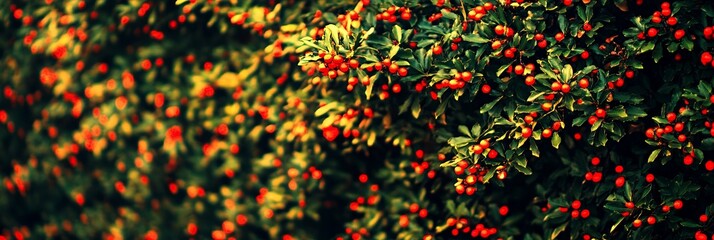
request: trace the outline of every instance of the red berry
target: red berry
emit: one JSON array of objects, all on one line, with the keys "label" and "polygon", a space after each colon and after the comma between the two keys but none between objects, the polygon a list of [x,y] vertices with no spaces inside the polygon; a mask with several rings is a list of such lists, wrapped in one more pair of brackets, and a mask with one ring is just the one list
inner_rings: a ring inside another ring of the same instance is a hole
[{"label": "red berry", "polygon": [[502,216],[508,215],[507,214],[509,210],[508,206],[504,206],[506,205],[502,206],[499,209],[499,214]]},{"label": "red berry", "polygon": [[600,164],[600,158],[598,157],[593,157],[591,160],[591,164],[595,166],[596,166]]},{"label": "red berry", "polygon": [[648,29],[647,34],[648,37],[653,37],[657,36],[658,32],[659,31],[655,28],[652,27]]},{"label": "red berry", "polygon": [[487,84],[483,84],[485,85],[482,85],[481,89],[482,93],[487,94],[489,94],[491,91],[491,87]]},{"label": "red berry", "polygon": [[575,200],[571,203],[571,207],[574,209],[580,209],[581,205],[581,202],[579,200]]},{"label": "red berry", "polygon": [[580,215],[580,214],[579,210],[572,210],[571,213],[571,217],[574,219],[579,217]]},{"label": "red berry", "polygon": [[709,52],[703,52],[700,57],[700,62],[701,60],[702,65],[708,65],[711,61],[712,63],[712,54]]},{"label": "red berry", "polygon": [[673,26],[677,24],[677,22],[678,22],[676,17],[671,17],[667,19],[667,23],[669,26]]},{"label": "red berry", "polygon": [[680,200],[675,200],[673,204],[673,207],[678,210],[682,208],[683,206],[683,202]]},{"label": "red berry", "polygon": [[683,159],[683,164],[688,166],[692,164],[693,162],[693,157],[689,155],[686,155]]},{"label": "red berry", "polygon": [[655,178],[653,174],[649,173],[648,173],[645,178],[645,180],[649,183],[653,182]]},{"label": "red berry", "polygon": [[532,134],[532,129],[528,127],[524,127],[526,128],[522,128],[521,133],[522,133],[522,137],[525,138],[529,138]]},{"label": "red berry", "polygon": [[633,202],[626,202],[625,205],[625,207],[629,209],[633,209],[635,206]]},{"label": "red berry", "polygon": [[441,55],[443,51],[443,48],[441,46],[437,45],[435,46],[434,46],[432,50],[434,55]]},{"label": "red berry", "polygon": [[676,30],[674,34],[674,38],[677,40],[681,40],[685,35],[685,31],[681,29],[677,30]]},{"label": "red berry", "polygon": [[705,169],[708,171],[714,171],[714,161],[710,160],[708,160],[705,164]]},{"label": "red berry", "polygon": [[589,80],[587,78],[584,78],[580,79],[578,83],[579,87],[584,89],[589,87]]},{"label": "red berry", "polygon": [[595,115],[599,118],[605,118],[606,114],[606,111],[603,109],[599,108],[595,111]]},{"label": "red berry", "polygon": [[625,182],[625,178],[622,176],[621,176],[617,178],[615,182],[616,187],[619,188],[623,186],[624,186]]},{"label": "red berry", "polygon": [[580,212],[580,216],[584,219],[587,219],[589,217],[590,213],[591,212],[587,209],[585,209]]},{"label": "red berry", "polygon": [[649,216],[647,219],[647,223],[650,225],[654,225],[656,222],[656,218],[653,216]]},{"label": "red berry", "polygon": [[708,216],[706,214],[702,214],[701,216],[700,214],[699,220],[700,222],[705,223],[708,221]]},{"label": "red berry", "polygon": [[642,221],[639,219],[635,219],[633,222],[633,227],[638,228],[642,225]]}]

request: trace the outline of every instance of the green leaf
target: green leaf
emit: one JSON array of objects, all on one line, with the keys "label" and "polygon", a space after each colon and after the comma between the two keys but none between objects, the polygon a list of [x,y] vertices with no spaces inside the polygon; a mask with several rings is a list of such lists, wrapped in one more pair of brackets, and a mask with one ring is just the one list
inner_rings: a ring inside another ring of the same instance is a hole
[{"label": "green leaf", "polygon": [[463,41],[477,43],[487,43],[491,40],[484,38],[477,34],[468,34],[462,36]]},{"label": "green leaf", "polygon": [[331,110],[336,108],[339,102],[337,101],[333,101],[319,108],[315,111],[315,116],[317,116],[318,117],[323,115]]},{"label": "green leaf", "polygon": [[573,69],[571,65],[568,64],[564,66],[561,73],[562,74],[562,78],[561,80],[565,82],[569,81],[573,76]]},{"label": "green leaf", "polygon": [[458,127],[458,131],[463,134],[471,138],[473,138],[473,137],[467,126],[463,125],[459,125]]},{"label": "green leaf", "polygon": [[568,225],[568,223],[566,222],[555,228],[551,234],[550,237],[551,240],[556,239],[557,239],[558,235],[564,231]]},{"label": "green leaf", "polygon": [[708,151],[713,151],[714,149],[714,138],[707,138],[703,140],[702,140],[700,148],[703,150]]},{"label": "green leaf", "polygon": [[654,162],[657,157],[661,151],[661,149],[657,149],[653,151],[652,152],[649,156],[648,159],[648,163],[650,163]]},{"label": "green leaf", "polygon": [[421,111],[421,107],[418,100],[416,100],[412,102],[411,106],[411,110],[412,116],[416,119],[418,119]]},{"label": "green leaf", "polygon": [[394,26],[392,29],[392,36],[396,39],[393,39],[400,43],[402,42],[402,35],[403,31],[400,25],[394,25]]},{"label": "green leaf", "polygon": [[561,138],[558,133],[553,133],[551,140],[551,143],[554,148],[558,149],[561,142]]},{"label": "green leaf", "polygon": [[494,169],[496,168],[493,168],[489,169],[487,173],[484,175],[483,179],[483,183],[488,183],[488,182],[494,175],[496,170]]},{"label": "green leaf", "polygon": [[496,73],[496,76],[501,76],[502,73],[510,66],[515,62],[513,61],[512,61],[507,64],[505,64],[500,67],[499,68]]},{"label": "green leaf", "polygon": [[503,97],[500,97],[488,103],[483,105],[480,110],[481,115],[482,114],[487,112],[493,108],[502,98]]},{"label": "green leaf", "polygon": [[518,164],[511,165],[514,167],[514,168],[525,175],[531,175],[533,173],[531,169],[526,166],[522,166]]},{"label": "green leaf", "polygon": [[558,16],[558,22],[561,32],[563,32],[565,35],[567,32],[567,30],[568,24],[564,14],[563,16],[562,14]]}]

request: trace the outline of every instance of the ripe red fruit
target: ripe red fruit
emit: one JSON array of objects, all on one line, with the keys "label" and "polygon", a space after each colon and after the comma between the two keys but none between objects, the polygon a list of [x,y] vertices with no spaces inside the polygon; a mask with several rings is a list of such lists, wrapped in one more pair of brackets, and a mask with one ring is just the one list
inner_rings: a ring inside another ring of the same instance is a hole
[{"label": "ripe red fruit", "polygon": [[578,210],[575,210],[571,211],[571,217],[574,219],[578,218],[580,215],[580,211]]},{"label": "ripe red fruit", "polygon": [[700,57],[700,62],[701,60],[702,65],[708,65],[711,61],[712,63],[712,54],[709,52],[703,52]]},{"label": "ripe red fruit", "polygon": [[633,222],[633,227],[638,228],[642,225],[642,221],[639,219],[635,219]]},{"label": "ripe red fruit", "polygon": [[565,37],[566,36],[562,33],[558,33],[555,35],[555,39],[557,42],[561,42]]},{"label": "ripe red fruit", "polygon": [[524,127],[526,128],[522,128],[521,133],[522,133],[522,137],[525,138],[529,138],[532,134],[532,129],[529,127]]},{"label": "ripe red fruit", "polygon": [[490,147],[490,143],[489,141],[484,139],[485,140],[481,140],[479,143],[479,147],[480,146],[484,149],[488,149]]},{"label": "ripe red fruit", "polygon": [[649,183],[653,182],[655,178],[653,174],[649,173],[648,173],[645,178],[645,180]]},{"label": "ripe red fruit", "polygon": [[714,171],[714,161],[710,160],[708,160],[705,164],[705,168],[706,170],[712,172],[710,171]]},{"label": "ripe red fruit", "polygon": [[402,67],[398,69],[398,75],[401,77],[405,77],[408,73],[408,69],[404,67]]},{"label": "ripe red fruit", "polygon": [[666,117],[669,123],[671,123],[675,121],[676,119],[676,114],[673,112],[671,112],[667,114]]},{"label": "ripe red fruit", "polygon": [[692,164],[693,162],[693,157],[689,155],[686,155],[683,159],[683,164],[688,166]]},{"label": "ripe red fruit", "polygon": [[682,208],[683,206],[683,202],[680,200],[675,200],[673,204],[673,207],[678,210]]},{"label": "ripe red fruit", "polygon": [[667,23],[669,26],[673,26],[677,24],[677,22],[678,22],[676,17],[671,17],[667,19]]},{"label": "ripe red fruit", "polygon": [[566,6],[571,6],[572,4],[572,0],[563,0],[563,4]]},{"label": "ripe red fruit", "polygon": [[595,166],[596,166],[600,164],[600,158],[598,157],[593,157],[591,160],[591,164]]},{"label": "ripe red fruit", "polygon": [[540,48],[546,48],[548,44],[547,40],[540,40],[539,42],[538,40],[537,46]]},{"label": "ripe red fruit", "polygon": [[349,62],[349,67],[353,69],[355,69],[359,67],[359,61],[355,59],[351,59]]},{"label": "ripe red fruit", "polygon": [[499,214],[502,216],[508,215],[507,214],[509,210],[508,206],[504,206],[506,205],[502,206],[499,209]]},{"label": "ripe red fruit", "polygon": [[592,26],[587,22],[585,22],[582,28],[583,28],[583,30],[587,32],[591,30],[592,30]]},{"label": "ripe red fruit", "polygon": [[585,60],[589,58],[589,52],[587,51],[583,51],[580,55],[580,57],[584,60]]},{"label": "ripe red fruit", "polygon": [[662,9],[661,14],[662,12],[662,16],[670,16],[671,14],[671,10],[669,9]]},{"label": "ripe red fruit", "polygon": [[561,91],[562,87],[562,84],[560,82],[556,81],[551,84],[551,90],[554,91]]},{"label": "ripe red fruit", "polygon": [[472,73],[470,72],[462,72],[461,74],[461,78],[462,80],[467,82],[471,80],[472,78]]},{"label": "ripe red fruit", "polygon": [[616,187],[619,188],[623,186],[624,186],[625,182],[625,178],[622,176],[621,176],[617,178],[615,182]]},{"label": "ripe red fruit", "polygon": [[322,129],[323,133],[323,137],[328,141],[331,142],[336,139],[339,135],[339,129],[333,126],[329,126]]},{"label": "ripe red fruit", "polygon": [[506,28],[502,25],[498,25],[494,28],[494,32],[498,35],[504,35],[504,34],[506,30]]},{"label": "ripe red fruit", "polygon": [[580,212],[580,216],[584,219],[587,219],[590,215],[590,211],[587,209],[585,209]]},{"label": "ripe red fruit", "polygon": [[491,149],[488,153],[488,158],[493,159],[497,157],[498,156],[498,152],[494,149]]},{"label": "ripe red fruit", "polygon": [[525,84],[528,86],[532,86],[534,85],[536,81],[534,76],[530,75],[525,78]]},{"label": "ripe red fruit", "polygon": [[581,202],[579,200],[575,200],[571,203],[571,207],[574,209],[580,209],[581,205]]},{"label": "ripe red fruit", "polygon": [[703,223],[706,223],[708,220],[708,216],[705,214],[703,214],[699,216],[699,221]]},{"label": "ripe red fruit", "polygon": [[615,167],[615,172],[618,173],[622,173],[624,171],[624,167],[620,165],[619,165]]},{"label": "ripe red fruit", "polygon": [[599,118],[605,118],[606,114],[606,111],[604,109],[600,108],[599,108],[595,111],[595,115]]},{"label": "ripe red fruit", "polygon": [[551,137],[552,135],[552,130],[550,129],[544,129],[542,132],[541,136],[546,139]]},{"label": "ripe red fruit", "polygon": [[662,205],[662,211],[666,213],[670,211],[670,207],[668,205],[664,205],[663,207]]},{"label": "ripe red fruit", "polygon": [[625,207],[629,209],[633,209],[635,206],[633,202],[626,202],[625,205]]},{"label": "ripe red fruit", "polygon": [[536,34],[535,33],[534,40],[539,41],[543,40],[544,39],[544,35],[540,33]]},{"label": "ripe red fruit", "polygon": [[647,219],[647,223],[650,225],[654,225],[656,222],[656,218],[653,216],[649,216]]},{"label": "ripe red fruit", "polygon": [[674,38],[677,40],[681,40],[685,35],[685,31],[681,29],[677,30],[676,30],[674,34]]},{"label": "ripe red fruit", "polygon": [[500,41],[494,41],[491,45],[492,49],[495,50],[499,49],[502,45]]},{"label": "ripe red fruit", "polygon": [[663,2],[660,7],[664,10],[665,9],[670,9],[670,3],[668,2]]},{"label": "ripe red fruit", "polygon": [[487,94],[489,94],[491,91],[491,87],[487,84],[483,84],[485,85],[482,85],[481,89],[482,93]]},{"label": "ripe red fruit", "polygon": [[594,125],[598,120],[599,119],[595,116],[591,116],[588,118],[588,122],[590,125]]},{"label": "ripe red fruit", "polygon": [[687,139],[686,135],[682,134],[678,135],[678,138],[677,138],[679,142],[685,142]]},{"label": "ripe red fruit", "polygon": [[631,79],[632,78],[634,77],[634,71],[630,70],[627,70],[625,73],[625,75],[626,77]]},{"label": "ripe red fruit", "polygon": [[408,21],[410,20],[412,16],[410,11],[405,11],[400,15],[402,16],[400,16],[402,20]]},{"label": "ripe red fruit", "polygon": [[571,88],[569,84],[563,84],[561,88],[561,92],[565,93],[569,93]]},{"label": "ripe red fruit", "polygon": [[443,48],[441,46],[437,45],[435,45],[432,50],[434,55],[441,55],[443,51]]},{"label": "ripe red fruit", "polygon": [[514,67],[514,71],[516,75],[522,75],[524,71],[524,67],[521,65],[517,65]]},{"label": "ripe red fruit", "polygon": [[579,87],[584,89],[589,87],[589,80],[587,78],[583,78],[578,81],[578,83]]},{"label": "ripe red fruit", "polygon": [[656,28],[652,27],[647,30],[647,36],[649,37],[653,37],[657,36],[658,32],[658,30]]},{"label": "ripe red fruit", "polygon": [[592,177],[592,181],[595,183],[597,183],[601,181],[602,177],[602,172],[594,172]]}]

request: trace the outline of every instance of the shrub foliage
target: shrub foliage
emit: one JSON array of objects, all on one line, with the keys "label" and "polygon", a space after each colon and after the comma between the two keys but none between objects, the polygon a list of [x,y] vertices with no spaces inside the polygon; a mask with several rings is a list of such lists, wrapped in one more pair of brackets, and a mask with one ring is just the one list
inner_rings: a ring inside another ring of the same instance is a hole
[{"label": "shrub foliage", "polygon": [[519,239],[714,239],[714,227],[709,217],[714,215],[714,130],[713,126],[714,84],[714,5],[705,0],[658,1],[642,0],[416,0],[274,1],[249,0],[107,1],[95,0],[19,1],[0,1],[0,59],[0,125],[0,211],[0,239],[185,239],[441,239],[464,238]]}]

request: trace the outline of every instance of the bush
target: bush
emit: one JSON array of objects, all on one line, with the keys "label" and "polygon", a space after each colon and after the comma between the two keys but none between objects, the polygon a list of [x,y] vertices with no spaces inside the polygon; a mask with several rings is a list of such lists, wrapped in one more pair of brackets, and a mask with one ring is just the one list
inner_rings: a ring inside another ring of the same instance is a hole
[{"label": "bush", "polygon": [[714,64],[710,51],[714,48],[714,6],[707,1],[539,0],[406,0],[317,1],[201,0],[108,2],[87,0],[65,1],[1,1],[2,42],[0,129],[0,176],[4,187],[0,191],[0,239],[137,239],[281,239],[441,239],[462,238],[521,239],[706,239],[714,233],[709,216],[713,214],[714,129],[712,123]]}]

